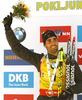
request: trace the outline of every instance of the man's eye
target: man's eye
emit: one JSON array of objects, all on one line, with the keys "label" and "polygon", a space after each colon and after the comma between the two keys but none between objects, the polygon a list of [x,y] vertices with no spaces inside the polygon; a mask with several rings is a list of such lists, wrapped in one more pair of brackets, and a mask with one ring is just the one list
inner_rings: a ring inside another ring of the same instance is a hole
[{"label": "man's eye", "polygon": [[51,42],[50,38],[48,41],[49,42]]},{"label": "man's eye", "polygon": [[54,37],[54,41],[57,41],[56,37],[55,39]]}]

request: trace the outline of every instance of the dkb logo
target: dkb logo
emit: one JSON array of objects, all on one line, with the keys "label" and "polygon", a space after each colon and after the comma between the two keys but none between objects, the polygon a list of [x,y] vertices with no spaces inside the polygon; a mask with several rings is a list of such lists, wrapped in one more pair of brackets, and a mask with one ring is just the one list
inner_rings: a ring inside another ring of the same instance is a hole
[{"label": "dkb logo", "polygon": [[34,86],[34,73],[32,72],[4,72],[4,87],[7,88],[33,88]]}]

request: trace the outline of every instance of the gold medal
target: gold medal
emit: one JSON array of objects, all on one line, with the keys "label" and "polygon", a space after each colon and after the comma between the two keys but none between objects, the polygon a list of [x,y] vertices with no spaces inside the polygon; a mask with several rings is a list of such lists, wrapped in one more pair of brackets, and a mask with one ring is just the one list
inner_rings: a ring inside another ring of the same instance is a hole
[{"label": "gold medal", "polygon": [[48,90],[46,93],[48,97],[52,97],[54,95],[54,91],[52,90]]}]

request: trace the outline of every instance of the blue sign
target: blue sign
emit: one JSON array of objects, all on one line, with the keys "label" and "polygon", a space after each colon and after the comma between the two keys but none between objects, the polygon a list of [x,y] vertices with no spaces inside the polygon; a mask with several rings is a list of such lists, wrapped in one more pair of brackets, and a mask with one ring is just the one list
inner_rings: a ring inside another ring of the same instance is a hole
[{"label": "blue sign", "polygon": [[34,72],[4,72],[4,88],[34,88]]},{"label": "blue sign", "polygon": [[[4,50],[4,65],[33,65],[31,64],[17,56],[18,55],[14,54],[12,50]],[[31,50],[32,52],[34,51],[32,50]],[[28,56],[28,55],[27,54],[27,56]]]},{"label": "blue sign", "polygon": [[82,95],[77,95],[77,100],[82,100]]},{"label": "blue sign", "polygon": [[82,42],[82,26],[77,26],[77,42]]}]

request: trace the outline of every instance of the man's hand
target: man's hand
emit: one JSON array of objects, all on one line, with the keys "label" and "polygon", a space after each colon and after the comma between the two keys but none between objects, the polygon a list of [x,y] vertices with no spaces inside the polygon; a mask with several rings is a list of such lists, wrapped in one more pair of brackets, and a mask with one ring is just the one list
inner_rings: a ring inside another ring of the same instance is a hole
[{"label": "man's hand", "polygon": [[4,23],[5,30],[9,30],[11,27],[13,17],[12,19],[12,13],[10,11],[10,15],[6,15],[8,16],[4,18],[5,24]]},{"label": "man's hand", "polygon": [[68,97],[69,99],[72,95],[72,93],[70,89],[63,91],[60,95],[57,100],[68,100]]}]

